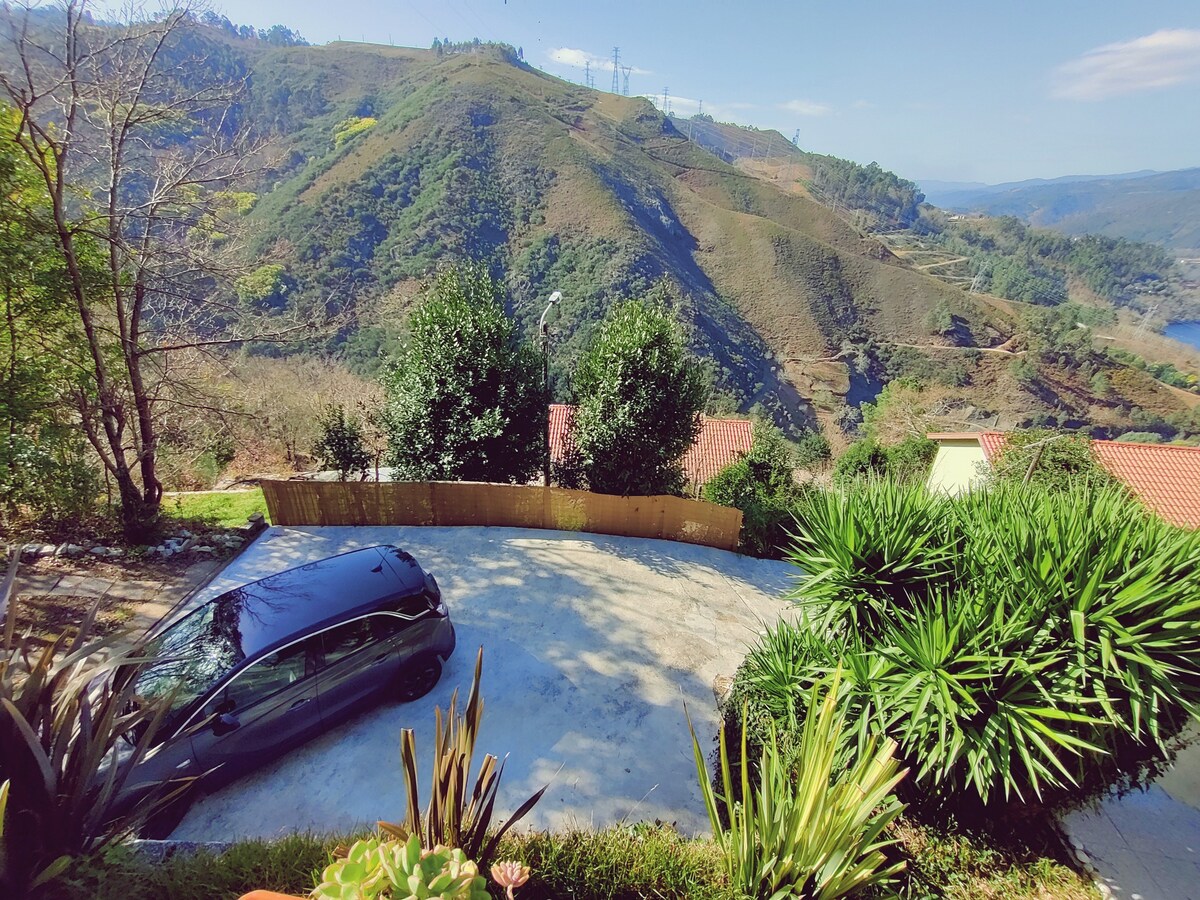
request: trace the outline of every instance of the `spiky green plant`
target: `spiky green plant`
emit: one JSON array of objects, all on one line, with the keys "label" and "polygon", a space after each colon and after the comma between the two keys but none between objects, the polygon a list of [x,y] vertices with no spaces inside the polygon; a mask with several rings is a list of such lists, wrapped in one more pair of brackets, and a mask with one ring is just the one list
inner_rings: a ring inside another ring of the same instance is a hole
[{"label": "spiky green plant", "polygon": [[[0,658],[0,780],[8,782],[3,828],[0,832],[0,896],[21,896],[59,876],[74,856],[94,852],[134,829],[144,819],[176,796],[186,780],[146,796],[117,816],[111,807],[130,773],[152,746],[166,704],[134,703],[137,650],[121,651],[119,635],[97,640],[91,634],[97,608],[94,604],[72,639],[60,635],[38,651],[28,635],[17,636],[17,603],[10,601],[18,561],[14,551],[0,598],[0,609],[7,608]],[[123,744],[122,734],[141,734],[131,748]]]},{"label": "spiky green plant", "polygon": [[961,544],[960,534],[945,501],[914,485],[899,485],[880,479],[866,479],[838,491],[812,491],[801,497],[796,507],[792,546],[783,556],[805,574],[790,596],[815,616],[823,629],[848,625],[857,630],[873,631],[889,618],[893,608],[905,608],[931,586],[952,585]]},{"label": "spiky green plant", "polygon": [[423,816],[420,809],[416,745],[412,729],[403,729],[401,739],[402,768],[407,794],[407,812],[403,825],[379,821],[380,829],[403,841],[416,834],[427,848],[440,845],[461,849],[482,865],[489,863],[497,843],[514,824],[526,815],[541,798],[548,786],[544,786],[525,801],[489,839],[496,798],[503,768],[494,755],[486,753],[473,782],[469,776],[484,706],[479,691],[482,671],[483,647],[478,652],[473,679],[465,709],[461,715],[457,708],[458,691],[454,691],[445,717],[440,707],[435,710],[436,720],[432,780],[429,804]]},{"label": "spiky green plant", "polygon": [[[743,727],[736,776],[730,759],[725,727],[719,735],[720,796],[714,790],[693,728],[692,741],[698,778],[716,842],[724,858],[731,884],[750,897],[777,900],[832,900],[871,886],[885,884],[903,868],[903,863],[888,865],[883,849],[895,842],[883,835],[888,824],[903,810],[893,792],[905,775],[894,758],[895,742],[872,740],[846,764],[845,715],[839,708],[839,677],[836,673],[831,683],[813,687],[799,745],[798,767],[794,774],[781,758],[772,729],[762,747],[754,780]],[[728,825],[721,823],[722,806],[728,813]]]},{"label": "spiky green plant", "polygon": [[[1053,495],[1035,488],[1002,486],[958,500],[926,494],[919,487],[856,483],[837,495],[811,498],[802,511],[803,537],[792,558],[814,576],[795,592],[811,618],[804,628],[770,635],[747,657],[733,694],[785,731],[802,711],[810,681],[839,662],[846,668],[845,689],[856,720],[895,738],[924,792],[946,799],[965,797],[986,803],[1000,797],[1035,798],[1099,787],[1117,777],[1136,775],[1188,718],[1200,711],[1200,533],[1174,529],[1121,491],[1085,485]],[[752,742],[763,740],[767,728],[751,716]],[[896,542],[912,539],[911,552]]]}]

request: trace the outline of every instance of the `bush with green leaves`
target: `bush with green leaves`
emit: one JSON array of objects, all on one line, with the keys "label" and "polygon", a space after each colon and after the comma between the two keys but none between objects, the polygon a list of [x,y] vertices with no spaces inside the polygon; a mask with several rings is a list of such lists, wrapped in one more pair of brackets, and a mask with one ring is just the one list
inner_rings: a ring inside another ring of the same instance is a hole
[{"label": "bush with green leaves", "polygon": [[423,815],[420,808],[415,737],[412,729],[403,729],[401,735],[401,762],[407,797],[406,817],[403,823],[378,822],[382,832],[402,841],[408,841],[415,836],[427,847],[442,845],[460,849],[485,866],[492,861],[495,848],[507,832],[539,802],[548,785],[535,792],[497,829],[492,829],[492,818],[504,764],[491,754],[486,754],[473,779],[470,772],[483,712],[483,701],[479,692],[482,673],[483,650],[480,646],[466,706],[460,715],[457,707],[458,691],[454,690],[444,719],[440,707],[435,710],[436,722],[430,800]]},{"label": "bush with green leaves", "polygon": [[1091,448],[1091,442],[1087,436],[1043,429],[1033,429],[1009,433],[1000,454],[992,461],[988,475],[992,482],[1027,483],[1046,491],[1067,491],[1078,485],[1102,487],[1120,484],[1098,461]]},{"label": "bush with green leaves", "polygon": [[525,484],[541,468],[547,403],[543,388],[540,356],[533,348],[521,342],[514,322],[505,314],[502,285],[480,269],[448,270],[435,279],[408,319],[409,336],[399,357],[390,365],[383,382],[388,396],[384,421],[389,447],[386,459],[398,480],[458,480]]},{"label": "bush with green leaves", "polygon": [[862,438],[849,446],[835,462],[833,473],[834,480],[839,484],[861,478],[884,476],[888,470],[888,458],[884,451],[873,438]]},{"label": "bush with green leaves", "polygon": [[657,297],[619,302],[609,310],[579,362],[574,381],[576,404],[568,437],[568,453],[559,479],[568,486],[584,486],[595,492],[633,496],[681,493],[685,481],[680,460],[699,434],[700,416],[709,395],[709,380],[705,368],[687,351],[681,326],[673,312]]},{"label": "bush with green leaves", "polygon": [[795,481],[796,449],[786,439],[778,428],[766,421],[757,421],[754,426],[752,446],[749,453],[725,467],[703,487],[703,496],[707,501],[743,510],[740,549],[747,554],[778,558],[788,541],[787,529],[792,520],[791,510],[803,490]]},{"label": "bush with green leaves", "polygon": [[718,847],[722,852],[731,884],[749,898],[833,900],[873,886],[886,885],[904,866],[888,862],[884,850],[894,843],[884,832],[903,808],[893,793],[905,775],[894,757],[895,742],[870,738],[851,759],[846,752],[847,715],[840,701],[839,674],[828,683],[815,685],[808,694],[806,715],[799,731],[795,765],[786,764],[770,725],[753,773],[745,727],[740,728],[741,742],[736,764],[731,763],[725,727],[719,732],[718,794],[708,777],[703,754],[693,729],[692,742],[699,783]]},{"label": "bush with green leaves", "polygon": [[351,474],[356,474],[360,479],[365,476],[371,461],[371,455],[365,446],[362,425],[356,417],[347,414],[345,407],[340,404],[330,404],[318,419],[320,434],[314,448],[314,454],[322,466],[337,471],[341,481],[346,481]]},{"label": "bush with green leaves", "polygon": [[803,626],[780,626],[752,651],[739,672],[733,697],[750,709],[751,742],[766,740],[766,727],[793,728],[815,680],[840,667],[850,717],[861,724],[860,742],[873,730],[893,738],[914,774],[914,791],[966,811],[1013,800],[1045,802],[1085,794],[1120,779],[1135,778],[1200,707],[1200,532],[1181,530],[1161,521],[1120,490],[1082,485],[1060,492],[1002,485],[958,499],[927,493],[922,487],[876,481],[803,497],[798,505],[796,541],[787,558],[807,574],[792,594],[805,613]]}]

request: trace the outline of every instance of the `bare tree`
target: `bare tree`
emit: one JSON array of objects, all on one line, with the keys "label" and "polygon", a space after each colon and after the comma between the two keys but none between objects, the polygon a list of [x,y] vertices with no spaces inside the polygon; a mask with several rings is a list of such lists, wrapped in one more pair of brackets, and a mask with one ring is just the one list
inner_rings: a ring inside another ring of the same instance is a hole
[{"label": "bare tree", "polygon": [[81,426],[119,492],[124,530],[131,539],[145,537],[157,521],[162,489],[156,465],[160,407],[180,392],[170,388],[180,377],[173,364],[183,350],[191,355],[250,340],[288,340],[304,335],[314,324],[289,318],[248,316],[227,285],[237,271],[235,241],[237,199],[231,190],[246,178],[260,153],[236,115],[246,76],[215,71],[195,35],[197,7],[187,3],[152,16],[130,6],[121,25],[95,25],[83,0],[68,0],[51,15],[28,8],[6,14],[14,64],[0,64],[0,82],[19,119],[13,139],[41,177],[48,195],[55,252],[61,253],[83,347],[80,376],[65,391],[78,410]]}]

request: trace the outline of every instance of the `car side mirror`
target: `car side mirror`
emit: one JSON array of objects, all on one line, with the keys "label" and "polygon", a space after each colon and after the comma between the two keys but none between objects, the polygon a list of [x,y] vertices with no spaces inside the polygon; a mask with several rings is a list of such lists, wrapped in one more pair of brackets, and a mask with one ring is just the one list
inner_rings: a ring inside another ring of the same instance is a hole
[{"label": "car side mirror", "polygon": [[223,736],[228,734],[240,727],[240,722],[235,716],[229,713],[224,713],[214,717],[212,725],[212,731],[215,736]]}]

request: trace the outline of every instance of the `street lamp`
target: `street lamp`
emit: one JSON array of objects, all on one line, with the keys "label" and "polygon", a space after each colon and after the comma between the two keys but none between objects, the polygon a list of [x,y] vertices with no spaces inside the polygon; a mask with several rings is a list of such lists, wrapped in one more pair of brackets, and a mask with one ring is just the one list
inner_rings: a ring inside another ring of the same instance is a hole
[{"label": "street lamp", "polygon": [[547,404],[544,421],[543,462],[543,486],[549,486],[550,460],[550,413],[549,402],[550,398],[548,374],[548,350],[549,336],[546,318],[552,307],[561,301],[562,293],[556,290],[550,296],[547,304],[539,320],[539,327],[543,358],[543,382],[544,394]]}]

